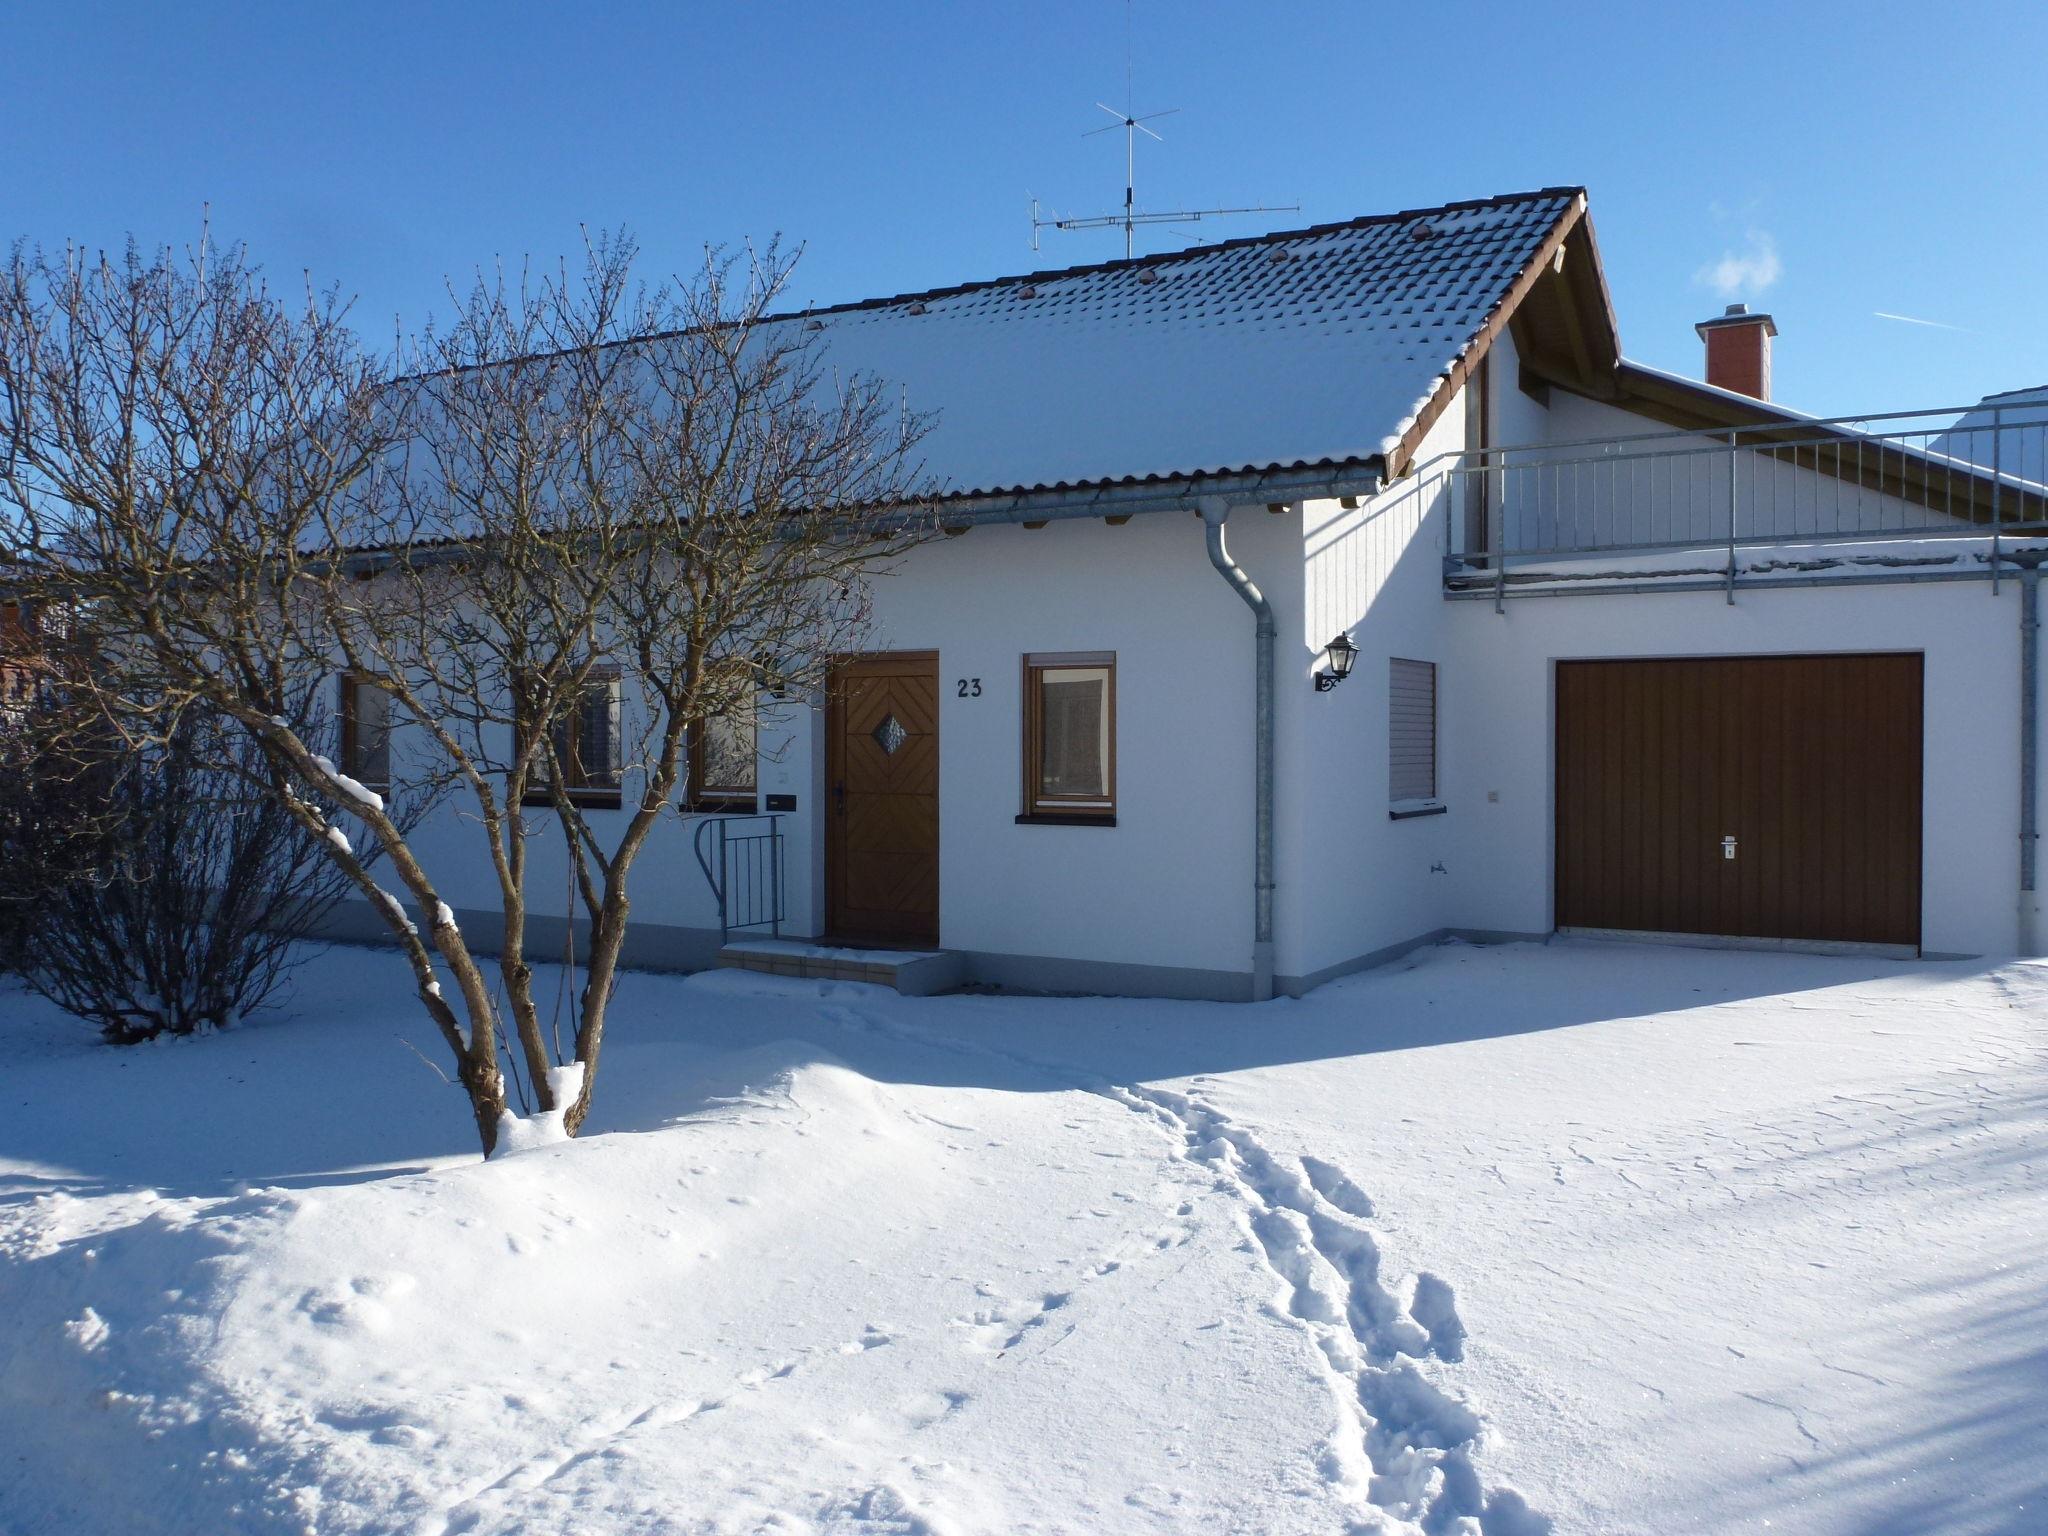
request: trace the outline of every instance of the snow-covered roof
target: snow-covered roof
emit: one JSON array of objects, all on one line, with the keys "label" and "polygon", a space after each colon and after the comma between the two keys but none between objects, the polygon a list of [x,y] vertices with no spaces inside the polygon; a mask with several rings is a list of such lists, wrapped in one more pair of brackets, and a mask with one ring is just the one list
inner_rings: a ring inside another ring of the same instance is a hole
[{"label": "snow-covered roof", "polygon": [[1959,417],[1952,427],[1929,443],[1929,450],[1986,466],[1996,464],[2002,477],[2039,485],[2048,482],[2048,384],[1988,395],[1976,407]]},{"label": "snow-covered roof", "polygon": [[1389,453],[1583,192],[1570,187],[1421,209],[1124,261],[1010,278],[814,311],[784,321],[812,329],[825,367],[900,384],[907,408],[938,415],[922,453],[943,494],[982,494],[1363,462]]},{"label": "snow-covered roof", "polygon": [[1771,400],[1759,398],[1740,391],[1732,390],[1630,358],[1625,358],[1622,365],[1631,374],[1648,377],[1681,389],[1699,400],[1716,401],[1737,409],[1745,418],[1777,417],[1791,423],[1821,424],[1824,419]]}]

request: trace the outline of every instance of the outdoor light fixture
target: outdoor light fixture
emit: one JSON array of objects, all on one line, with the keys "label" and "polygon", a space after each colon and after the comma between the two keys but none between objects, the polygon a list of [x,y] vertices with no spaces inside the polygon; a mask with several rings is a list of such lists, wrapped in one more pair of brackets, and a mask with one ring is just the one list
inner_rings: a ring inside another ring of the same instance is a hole
[{"label": "outdoor light fixture", "polygon": [[1341,633],[1326,646],[1325,655],[1328,669],[1315,674],[1314,685],[1317,692],[1327,692],[1350,675],[1359,650],[1347,633]]}]

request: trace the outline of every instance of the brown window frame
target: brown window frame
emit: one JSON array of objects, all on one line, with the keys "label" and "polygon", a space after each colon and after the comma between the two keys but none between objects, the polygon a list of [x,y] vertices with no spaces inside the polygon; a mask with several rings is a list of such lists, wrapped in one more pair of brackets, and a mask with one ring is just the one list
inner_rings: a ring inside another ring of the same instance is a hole
[{"label": "brown window frame", "polygon": [[[340,726],[339,760],[342,772],[366,788],[381,794],[388,794],[392,786],[391,759],[390,690],[381,689],[373,677],[359,672],[349,671],[340,674],[338,715]],[[386,714],[383,774],[375,776],[359,771],[363,765],[357,760],[361,744],[358,738],[359,724],[356,702],[359,688],[377,688],[386,694]]]},{"label": "brown window frame", "polygon": [[705,786],[704,749],[704,733],[699,722],[693,722],[687,730],[687,781],[684,811],[694,813],[756,813],[759,803],[758,765],[759,735],[758,701],[746,705],[750,712],[755,780],[754,786],[742,790],[739,786]]},{"label": "brown window frame", "polygon": [[[1117,820],[1117,659],[1114,651],[1026,653],[1022,663],[1023,701],[1022,811],[1016,818],[1017,824],[1092,826],[1115,827]],[[1044,698],[1042,673],[1072,668],[1099,668],[1107,671],[1105,789],[1101,805],[1086,803],[1073,797],[1047,796],[1041,793],[1044,739]]]},{"label": "brown window frame", "polygon": [[[623,764],[616,728],[612,745],[615,758],[610,770],[614,783],[592,784],[577,755],[582,715],[593,695],[602,699],[602,706],[620,713],[623,709],[622,671],[616,666],[606,665],[592,668],[587,675],[584,690],[569,718],[551,728],[556,734],[554,757],[564,766],[564,793],[573,805],[594,809],[617,809],[623,806]],[[544,763],[530,781],[522,802],[526,806],[548,806],[553,804],[553,787],[547,780]]]}]

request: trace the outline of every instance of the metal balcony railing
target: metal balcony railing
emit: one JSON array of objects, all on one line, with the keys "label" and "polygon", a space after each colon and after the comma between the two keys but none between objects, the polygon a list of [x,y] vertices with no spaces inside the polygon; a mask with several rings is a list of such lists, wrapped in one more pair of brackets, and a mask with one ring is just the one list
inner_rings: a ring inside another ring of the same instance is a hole
[{"label": "metal balcony railing", "polygon": [[722,945],[737,931],[767,928],[771,937],[778,937],[784,916],[783,839],[779,815],[713,815],[699,822],[694,835],[694,852],[716,901]]},{"label": "metal balcony railing", "polygon": [[1493,571],[1513,562],[1599,554],[1854,539],[2048,534],[2048,393],[2009,403],[1626,436],[1502,447],[1446,456],[1446,570]]}]

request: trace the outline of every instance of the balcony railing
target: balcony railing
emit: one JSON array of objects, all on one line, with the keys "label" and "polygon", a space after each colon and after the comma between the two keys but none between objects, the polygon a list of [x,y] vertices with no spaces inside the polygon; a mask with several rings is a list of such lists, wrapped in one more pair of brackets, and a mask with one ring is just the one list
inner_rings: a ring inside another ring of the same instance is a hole
[{"label": "balcony railing", "polygon": [[1602,554],[1855,539],[1990,537],[2048,534],[2048,396],[1999,404],[1512,446],[1448,456],[1447,570],[1495,572],[1511,563]]}]

